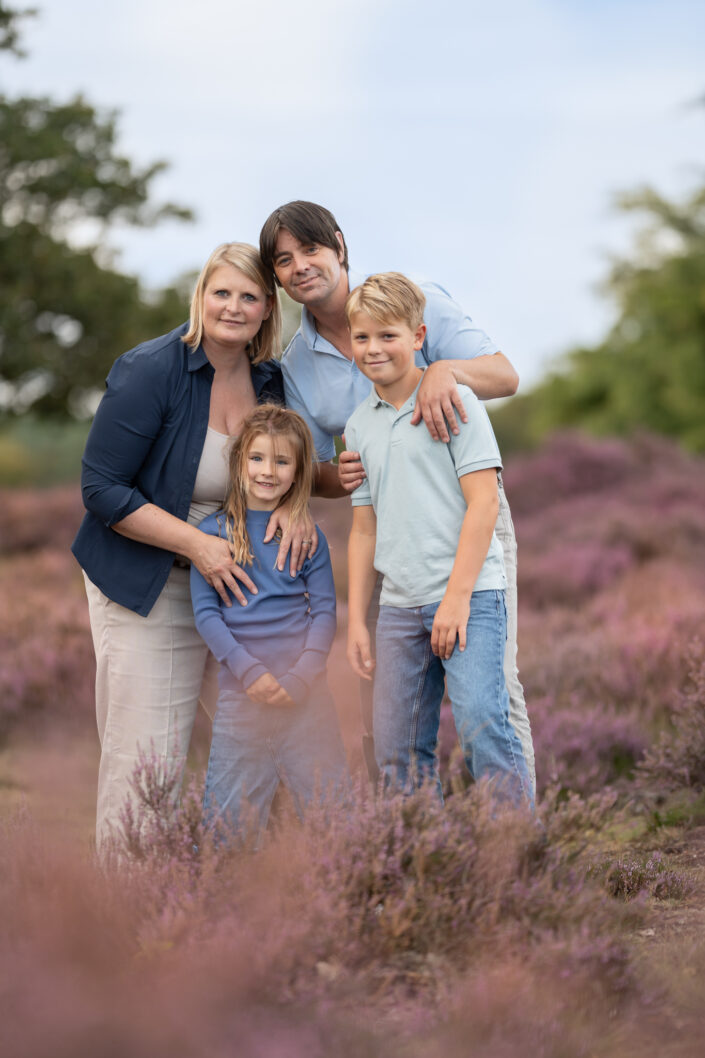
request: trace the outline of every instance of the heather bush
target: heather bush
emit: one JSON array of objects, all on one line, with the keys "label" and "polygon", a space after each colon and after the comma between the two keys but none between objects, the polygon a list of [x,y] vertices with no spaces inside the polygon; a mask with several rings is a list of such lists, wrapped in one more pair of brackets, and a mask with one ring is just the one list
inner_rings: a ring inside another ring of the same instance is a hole
[{"label": "heather bush", "polygon": [[629,901],[643,892],[658,900],[681,899],[691,893],[693,889],[692,881],[682,873],[669,869],[660,852],[636,856],[620,857],[616,859],[607,859],[592,865],[587,875],[600,878],[609,894]]},{"label": "heather bush", "polygon": [[692,645],[689,655],[689,666],[685,683],[674,704],[669,728],[661,733],[659,740],[646,754],[638,769],[638,784],[643,789],[675,790],[681,787],[689,787],[699,791],[705,789],[705,648],[699,640]]},{"label": "heather bush", "polygon": [[550,783],[585,795],[602,790],[607,785],[631,777],[634,768],[646,749],[647,740],[642,719],[636,707],[619,714],[613,706],[586,706],[578,700],[571,706],[557,706],[554,699],[533,697],[532,702],[532,721],[537,767],[542,787]]},{"label": "heather bush", "polygon": [[46,547],[54,549],[68,549],[80,524],[84,511],[79,487],[74,485],[41,489],[0,489],[0,556]]},{"label": "heather bush", "polygon": [[0,671],[0,740],[21,723],[26,727],[40,720],[59,721],[64,725],[73,721],[85,723],[93,708],[93,691],[95,668],[82,578],[72,556],[47,549],[31,554],[0,560],[0,577],[3,589],[0,599],[0,639],[4,645]]}]

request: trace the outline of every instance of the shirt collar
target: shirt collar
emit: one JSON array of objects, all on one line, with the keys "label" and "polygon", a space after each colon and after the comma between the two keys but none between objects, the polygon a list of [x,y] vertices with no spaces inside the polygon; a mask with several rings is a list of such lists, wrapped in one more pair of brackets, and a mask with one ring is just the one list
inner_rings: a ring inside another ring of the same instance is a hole
[{"label": "shirt collar", "polygon": [[415,406],[418,391],[423,380],[422,376],[410,396],[399,409],[397,409],[378,395],[374,386],[371,389],[368,399],[368,403],[371,408],[384,407],[390,407],[396,414],[400,415],[410,410]]},{"label": "shirt collar", "polygon": [[[259,397],[260,393],[271,376],[271,369],[266,361],[256,365],[251,365],[251,375],[256,397]],[[190,372],[198,371],[206,365],[213,370],[211,365],[203,349],[202,343],[194,350],[189,349],[189,353],[187,361],[187,370]],[[185,323],[181,329],[184,334],[189,326]]]},{"label": "shirt collar", "polygon": [[[301,314],[301,320],[300,329],[307,346],[311,349],[321,348],[321,345],[325,340],[321,338],[316,329],[314,318],[308,309],[302,305]],[[348,273],[348,279],[349,291],[352,291],[364,281],[366,276],[349,268]]]}]

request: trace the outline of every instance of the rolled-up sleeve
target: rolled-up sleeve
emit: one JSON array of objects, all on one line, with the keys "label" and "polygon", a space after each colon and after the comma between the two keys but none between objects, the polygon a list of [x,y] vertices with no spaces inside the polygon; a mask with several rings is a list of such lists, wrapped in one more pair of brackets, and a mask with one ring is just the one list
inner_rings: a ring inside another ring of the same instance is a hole
[{"label": "rolled-up sleeve", "polygon": [[498,346],[472,319],[441,285],[435,283],[421,281],[420,286],[426,298],[424,317],[428,332],[423,351],[428,363],[443,359],[467,360],[484,355],[491,355],[498,351]]},{"label": "rolled-up sleeve", "polygon": [[150,501],[136,485],[136,477],[162,427],[168,398],[166,381],[159,371],[159,364],[148,357],[133,358],[127,355],[117,360],[107,379],[107,388],[96,413],[88,438],[82,462],[82,492],[85,508],[110,527]]}]

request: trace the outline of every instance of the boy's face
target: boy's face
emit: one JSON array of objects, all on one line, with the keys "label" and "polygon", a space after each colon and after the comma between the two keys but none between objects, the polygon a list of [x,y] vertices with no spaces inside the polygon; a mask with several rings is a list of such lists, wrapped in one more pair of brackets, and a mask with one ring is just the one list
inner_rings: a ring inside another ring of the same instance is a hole
[{"label": "boy's face", "polygon": [[414,331],[403,320],[378,321],[362,311],[353,315],[350,321],[352,350],[356,365],[379,389],[397,385],[411,379],[416,380],[415,351],[422,347],[426,331],[424,323]]}]

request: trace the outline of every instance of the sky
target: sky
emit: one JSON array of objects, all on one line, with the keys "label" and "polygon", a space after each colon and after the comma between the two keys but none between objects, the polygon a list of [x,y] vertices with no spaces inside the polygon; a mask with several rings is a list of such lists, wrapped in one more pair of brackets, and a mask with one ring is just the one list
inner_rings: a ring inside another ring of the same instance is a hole
[{"label": "sky", "polygon": [[705,107],[694,104],[705,95],[705,4],[693,0],[461,0],[248,0],[125,0],[105,7],[92,0],[37,0],[40,16],[25,23],[26,60],[2,59],[0,83],[7,94],[48,94],[59,102],[82,92],[96,107],[118,110],[119,149],[141,165],[164,158],[170,169],[153,184],[154,198],[192,207],[197,222],[113,232],[119,266],[155,288],[200,267],[216,244],[230,239],[258,243],[260,226],[274,207],[298,197],[320,202],[334,212],[348,243],[352,266],[359,271],[399,270],[440,282],[503,349],[529,389],[570,346],[598,341],[608,328],[614,310],[598,289],[613,256],[629,250],[636,221],[614,211],[615,194],[649,184],[669,196],[683,195],[702,181]]}]

